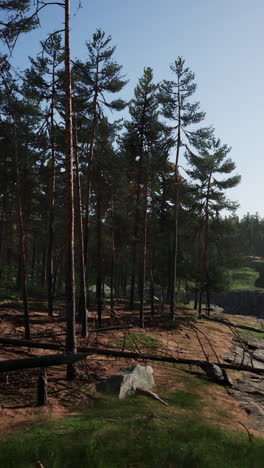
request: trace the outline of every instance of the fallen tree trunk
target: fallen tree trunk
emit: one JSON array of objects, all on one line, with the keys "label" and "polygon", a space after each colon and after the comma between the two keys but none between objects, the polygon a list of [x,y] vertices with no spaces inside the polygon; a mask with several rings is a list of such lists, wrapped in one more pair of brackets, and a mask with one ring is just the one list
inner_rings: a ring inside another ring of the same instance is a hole
[{"label": "fallen tree trunk", "polygon": [[5,344],[3,345],[22,347],[34,348],[52,350],[62,350],[64,346],[53,343],[40,343],[35,341],[29,340],[23,340],[7,338],[0,338],[0,344]]},{"label": "fallen tree trunk", "polygon": [[200,317],[200,318],[224,324],[231,327],[243,329],[256,332],[262,334],[264,333],[264,330],[255,328],[250,326],[238,324],[235,323],[227,320],[215,317],[207,316],[203,314]]},{"label": "fallen tree trunk", "polygon": [[56,354],[33,357],[31,358],[15,359],[0,361],[0,373],[20,370],[37,368],[54,366],[72,363],[86,358],[90,354],[95,354],[90,352],[79,354]]},{"label": "fallen tree trunk", "polygon": [[[38,367],[46,367],[77,361],[84,358],[89,355],[101,355],[105,356],[150,361],[175,364],[194,365],[203,368],[208,361],[195,359],[177,358],[170,356],[164,356],[141,354],[136,352],[101,349],[86,347],[78,347],[77,352],[82,354],[58,354],[31,358],[0,361],[0,372],[5,372],[11,370],[15,370]],[[264,368],[255,368],[251,366],[245,365],[222,363],[212,363],[224,369],[228,369],[242,371],[246,371],[258,374],[264,374]],[[30,342],[32,349],[35,344],[35,342],[19,340],[24,344],[19,345],[28,347]],[[51,345],[44,343],[37,343],[37,348],[47,349],[45,345]],[[53,349],[61,349],[61,345],[52,344]],[[10,370],[8,367],[8,363],[12,363]],[[28,366],[25,364],[28,362]]]},{"label": "fallen tree trunk", "polygon": [[[206,365],[208,361],[194,359],[176,358],[168,356],[158,356],[152,355],[140,354],[133,352],[124,352],[113,350],[85,348],[80,347],[77,351],[82,352],[90,350],[92,355],[93,354],[116,357],[123,358],[127,358],[148,361],[177,364],[194,365],[202,368]],[[245,371],[264,375],[264,368],[253,368],[255,367],[245,365],[220,363],[212,363],[224,369],[236,370],[241,371]]]}]

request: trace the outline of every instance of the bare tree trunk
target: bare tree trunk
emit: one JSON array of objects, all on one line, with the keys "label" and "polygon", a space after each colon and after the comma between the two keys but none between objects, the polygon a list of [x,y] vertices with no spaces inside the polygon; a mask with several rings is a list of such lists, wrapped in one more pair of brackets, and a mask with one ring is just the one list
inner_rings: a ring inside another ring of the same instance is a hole
[{"label": "bare tree trunk", "polygon": [[20,262],[21,280],[22,294],[24,314],[25,339],[30,341],[30,333],[29,314],[28,310],[27,287],[27,283],[26,260],[26,250],[25,246],[26,240],[24,222],[24,216],[22,202],[22,190],[20,169],[19,165],[18,152],[18,148],[16,128],[16,120],[14,117],[14,134],[15,156],[16,180],[17,195],[18,213],[19,222],[20,242]]},{"label": "bare tree trunk", "polygon": [[51,114],[51,166],[50,189],[50,200],[49,211],[48,234],[48,241],[47,264],[47,274],[48,296],[48,315],[53,317],[53,281],[54,267],[53,250],[54,228],[54,217],[55,195],[56,162],[55,145],[54,122],[54,112],[55,84],[55,57],[53,57],[52,82]]},{"label": "bare tree trunk", "polygon": [[199,293],[199,307],[198,311],[199,317],[202,313],[202,302],[203,290],[201,286]]},{"label": "bare tree trunk", "polygon": [[[66,129],[65,136],[65,170],[66,192],[65,206],[66,210],[66,299],[67,321],[66,351],[69,353],[76,353],[76,340],[75,317],[75,282],[74,259],[74,201],[73,178],[73,142],[72,119],[72,97],[71,76],[70,53],[70,0],[65,0],[65,125]],[[67,365],[67,379],[72,380],[76,377],[76,369],[73,363]]]},{"label": "bare tree trunk", "polygon": [[[135,284],[136,267],[137,259],[138,232],[139,226],[139,213],[140,191],[140,186],[141,176],[143,157],[144,135],[144,130],[146,115],[147,100],[147,96],[145,94],[141,121],[142,121],[141,125],[140,144],[139,164],[137,174],[136,199],[136,211],[134,227],[134,237],[132,251],[132,264],[131,281],[130,296],[129,307],[132,311],[134,308]],[[141,291],[142,285],[139,284],[138,286]],[[141,311],[140,314],[141,317]]]},{"label": "bare tree trunk", "polygon": [[33,242],[32,254],[31,271],[31,281],[32,287],[34,284],[34,279],[35,269],[36,253],[36,242],[34,237]]},{"label": "bare tree trunk", "polygon": [[127,275],[126,270],[124,274],[123,287],[123,294],[124,298],[126,298],[127,292]]},{"label": "bare tree trunk", "polygon": [[77,211],[76,209],[79,238],[79,249],[80,279],[80,289],[78,305],[78,316],[80,317],[82,325],[82,337],[88,337],[88,326],[87,319],[88,321],[87,306],[86,277],[85,271],[84,248],[83,230],[82,209],[81,181],[80,178],[79,155],[78,146],[78,139],[77,128],[76,113],[75,115],[75,136],[74,140],[75,156],[76,178]]},{"label": "bare tree trunk", "polygon": [[94,152],[94,148],[96,132],[97,125],[98,121],[97,110],[98,90],[99,70],[99,57],[97,57],[96,64],[96,72],[95,81],[96,91],[94,95],[93,104],[93,118],[90,139],[88,158],[87,179],[87,189],[86,208],[86,212],[84,230],[84,256],[86,276],[86,281],[88,277],[88,245],[89,227],[90,205],[91,197],[92,175],[92,169]]},{"label": "bare tree trunk", "polygon": [[139,326],[144,329],[144,294],[145,284],[146,268],[147,246],[147,234],[148,216],[147,212],[148,202],[148,174],[147,172],[146,177],[144,191],[144,216],[143,239],[143,243],[142,262],[141,269],[140,288],[140,292],[139,297],[140,303]]},{"label": "bare tree trunk", "polygon": [[21,276],[21,249],[20,244],[21,246],[20,233],[20,227],[19,230],[19,235],[18,252],[18,262],[17,266],[16,281],[16,289],[19,290],[21,289],[21,283],[22,285]]},{"label": "bare tree trunk", "polygon": [[152,321],[154,318],[155,311],[154,300],[154,280],[153,269],[151,266],[151,272],[150,270],[151,276],[150,294],[151,310],[151,315]]},{"label": "bare tree trunk", "polygon": [[136,273],[137,253],[138,237],[139,215],[139,207],[140,191],[140,187],[139,180],[137,184],[136,201],[136,211],[134,227],[134,231],[133,235],[134,235],[132,250],[132,262],[131,279],[130,294],[129,307],[132,311],[134,309],[135,291],[135,281]]},{"label": "bare tree trunk", "polygon": [[39,406],[43,406],[48,404],[48,384],[46,368],[41,368],[39,373],[38,382],[37,402],[38,407]]},{"label": "bare tree trunk", "polygon": [[112,225],[111,227],[112,231],[112,242],[111,261],[111,276],[110,283],[111,295],[110,299],[111,303],[111,310],[114,311],[114,286],[113,288],[114,280],[114,276],[115,256],[115,241],[114,222],[114,205],[113,190],[112,193],[111,205]]},{"label": "bare tree trunk", "polygon": [[197,310],[198,300],[198,290],[199,289],[195,288],[194,293],[194,310]]},{"label": "bare tree trunk", "polygon": [[176,150],[175,171],[175,194],[174,217],[174,255],[173,259],[174,263],[173,274],[173,289],[171,297],[170,311],[172,320],[176,319],[175,318],[175,310],[177,298],[177,292],[176,288],[177,280],[177,265],[178,243],[178,226],[179,204],[179,158],[181,142],[181,99],[179,83],[179,76],[178,78],[178,125],[177,146]]},{"label": "bare tree trunk", "polygon": [[164,289],[162,286],[161,291],[161,312],[163,315],[164,311]]},{"label": "bare tree trunk", "polygon": [[99,194],[97,199],[96,214],[97,221],[96,225],[97,229],[97,273],[96,288],[97,304],[98,322],[98,326],[101,327],[102,307],[102,263],[101,240],[101,203],[100,194]]},{"label": "bare tree trunk", "polygon": [[42,254],[41,275],[41,285],[44,289],[46,282],[46,247],[43,247]]},{"label": "bare tree trunk", "polygon": [[207,191],[205,210],[205,215],[204,236],[204,256],[203,261],[204,259],[204,272],[206,288],[206,298],[207,296],[206,305],[206,309],[207,315],[210,315],[210,294],[209,290],[210,286],[209,263],[208,256],[208,252],[209,230],[209,198],[210,194],[211,184],[212,173],[210,173],[208,182]]}]

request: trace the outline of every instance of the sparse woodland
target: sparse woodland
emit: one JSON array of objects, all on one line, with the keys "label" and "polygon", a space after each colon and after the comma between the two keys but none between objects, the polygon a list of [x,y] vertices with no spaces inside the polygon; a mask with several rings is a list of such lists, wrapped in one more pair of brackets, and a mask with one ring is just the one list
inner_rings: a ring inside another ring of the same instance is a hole
[{"label": "sparse woodland", "polygon": [[[115,58],[115,40],[99,29],[87,36],[85,60],[71,56],[70,0],[59,3],[66,30],[51,33],[47,40],[39,44],[39,55],[30,58],[28,67],[19,73],[12,59],[12,51],[20,35],[40,26],[42,9],[52,7],[52,2],[6,1],[0,3],[4,19],[1,23],[0,36],[5,53],[0,55],[0,291],[3,308],[8,305],[8,297],[16,297],[18,314],[17,331],[1,332],[2,346],[17,346],[18,355],[27,342],[34,356],[25,354],[0,365],[2,374],[13,370],[41,368],[38,378],[39,404],[46,404],[48,398],[46,368],[67,363],[67,381],[81,381],[85,372],[84,358],[93,354],[119,358],[148,360],[188,365],[211,361],[221,363],[221,340],[218,335],[211,337],[208,329],[183,316],[184,308],[192,301],[193,309],[210,315],[211,295],[228,290],[231,286],[230,269],[244,265],[247,256],[264,257],[264,221],[256,214],[239,219],[235,214],[238,204],[229,200],[229,190],[240,182],[231,148],[217,137],[217,130],[204,124],[206,113],[196,98],[196,81],[194,72],[181,56],[174,56],[162,83],[155,82],[155,71],[146,65],[128,102],[123,100],[123,92],[130,78]],[[188,339],[196,343],[195,356],[183,351],[175,338],[158,338],[156,326],[166,323],[165,331],[183,329]],[[260,265],[257,286],[262,287],[264,271]],[[35,315],[40,303],[45,305],[39,322]],[[227,334],[230,340],[238,338],[230,325]],[[143,328],[154,329],[154,336],[144,335]],[[99,333],[105,330],[113,331],[109,339]],[[243,356],[242,365],[252,367]],[[16,319],[14,311],[9,309],[14,323]],[[249,351],[243,339],[244,353]],[[132,328],[142,329],[133,334]],[[53,395],[57,389],[51,384]]]}]

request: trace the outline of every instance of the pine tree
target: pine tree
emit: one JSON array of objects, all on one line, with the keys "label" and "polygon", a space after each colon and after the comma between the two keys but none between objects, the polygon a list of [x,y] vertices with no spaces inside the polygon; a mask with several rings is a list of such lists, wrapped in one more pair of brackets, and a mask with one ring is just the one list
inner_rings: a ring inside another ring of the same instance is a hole
[{"label": "pine tree", "polygon": [[48,227],[47,267],[48,305],[48,312],[51,317],[53,314],[54,273],[54,220],[55,198],[56,170],[56,121],[55,117],[58,100],[57,94],[58,80],[58,74],[63,60],[62,53],[61,39],[59,35],[51,35],[45,43],[41,43],[43,50],[42,56],[35,59],[30,58],[31,68],[25,71],[24,86],[23,91],[27,98],[37,102],[46,103],[47,107],[42,109],[43,117],[43,122],[40,130],[42,133],[48,128],[49,136],[50,163],[48,164],[50,176]]},{"label": "pine tree", "polygon": [[104,109],[121,110],[125,107],[125,102],[120,99],[109,101],[107,96],[120,92],[127,82],[120,74],[122,67],[112,60],[116,48],[109,46],[111,40],[111,36],[105,37],[105,33],[102,30],[98,29],[93,36],[93,40],[86,43],[88,54],[88,59],[86,62],[76,61],[74,67],[76,94],[83,98],[86,105],[86,112],[89,116],[91,120],[89,131],[88,158],[87,171],[86,217],[84,227],[84,243],[86,271],[87,269],[87,259],[88,237],[91,190],[92,170],[95,140],[96,138],[96,131],[98,124],[104,115]]},{"label": "pine tree", "polygon": [[159,147],[164,136],[165,127],[159,120],[157,92],[157,85],[153,83],[153,70],[149,67],[144,69],[144,73],[135,89],[134,93],[135,97],[130,103],[129,110],[131,117],[131,121],[125,123],[126,131],[122,142],[123,150],[127,153],[127,157],[130,161],[133,177],[134,196],[135,196],[134,212],[131,273],[130,304],[130,308],[134,307],[135,285],[135,281],[139,260],[139,280],[138,284],[140,307],[140,326],[144,328],[144,295],[146,271],[147,251],[147,231],[149,207],[150,183],[153,165],[153,161],[158,152],[160,158]]},{"label": "pine tree", "polygon": [[0,5],[0,10],[2,14],[2,19],[0,23],[0,40],[5,44],[6,44],[10,51],[12,51],[20,34],[28,32],[38,26],[39,22],[37,15],[38,7],[31,15],[30,10],[33,2],[30,0],[1,0]]},{"label": "pine tree", "polygon": [[205,117],[205,113],[199,110],[200,106],[198,102],[192,103],[188,100],[195,92],[197,86],[194,81],[195,76],[188,67],[185,67],[185,60],[179,56],[171,67],[172,72],[175,76],[175,81],[164,81],[160,86],[160,99],[163,109],[163,113],[166,118],[174,122],[174,127],[176,131],[176,139],[175,137],[176,148],[174,178],[175,187],[174,202],[174,246],[172,275],[173,279],[173,284],[170,303],[171,316],[173,320],[175,315],[176,293],[177,269],[178,237],[178,223],[180,196],[181,177],[179,171],[179,161],[181,148],[189,145],[196,146],[202,138],[208,137],[210,133],[210,129],[206,128],[201,128],[195,131],[192,126],[201,122]]},{"label": "pine tree", "polygon": [[214,219],[219,217],[222,210],[229,210],[233,211],[237,208],[238,204],[227,199],[224,192],[240,183],[241,177],[238,175],[222,178],[235,170],[235,163],[228,156],[231,149],[226,144],[221,144],[220,140],[212,137],[211,139],[200,143],[199,156],[188,150],[186,156],[188,162],[191,168],[188,172],[189,175],[194,182],[192,189],[194,194],[196,207],[200,217],[200,223],[202,235],[202,265],[201,280],[202,290],[207,292],[207,312],[209,315],[210,307],[210,292],[211,284],[209,250],[210,231],[210,220]]}]

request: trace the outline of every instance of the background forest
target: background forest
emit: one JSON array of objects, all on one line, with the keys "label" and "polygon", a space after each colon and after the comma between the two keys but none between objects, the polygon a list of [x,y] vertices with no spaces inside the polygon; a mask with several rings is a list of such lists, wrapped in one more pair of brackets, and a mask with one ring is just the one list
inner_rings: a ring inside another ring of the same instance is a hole
[{"label": "background forest", "polygon": [[[104,302],[109,302],[113,311],[116,298],[127,298],[129,309],[139,308],[139,325],[144,328],[144,303],[150,303],[153,317],[156,301],[162,311],[167,303],[173,320],[176,304],[191,296],[200,310],[203,299],[209,314],[211,294],[231,288],[232,268],[245,265],[245,256],[262,256],[263,222],[258,215],[248,215],[241,219],[234,215],[238,205],[227,198],[226,191],[240,183],[240,176],[235,174],[235,164],[229,155],[232,148],[220,141],[214,128],[202,126],[205,115],[195,98],[196,86],[195,75],[180,56],[171,64],[167,79],[155,84],[151,67],[145,67],[129,103],[122,100],[122,91],[130,78],[122,75],[122,65],[117,63],[111,37],[98,29],[86,43],[86,60],[70,60],[69,13],[65,2],[65,44],[59,31],[49,35],[47,40],[40,43],[40,54],[30,58],[30,67],[19,73],[10,64],[7,55],[1,55],[1,122],[0,270],[2,287],[22,291],[25,316],[26,337],[30,335],[28,319],[27,295],[42,295],[48,297],[48,313],[52,317],[55,298],[65,296],[71,315],[76,303],[78,319],[82,321],[83,336],[87,335],[87,310],[90,304],[97,304],[98,322],[100,327]],[[30,2],[20,6],[5,5],[7,13],[16,9],[18,14],[2,25],[1,38],[12,52],[19,34],[37,26],[39,13],[49,3],[39,3],[33,16],[24,17]],[[126,118],[118,119],[118,112],[126,110]]]},{"label": "background forest", "polygon": [[[229,190],[239,186],[241,177],[236,171],[239,154],[233,156],[228,142],[220,140],[217,128],[209,124],[198,94],[197,83],[191,64],[180,55],[173,56],[164,77],[146,62],[130,95],[126,92],[129,81],[135,82],[135,73],[125,74],[112,38],[101,29],[92,30],[86,23],[85,56],[78,47],[79,56],[72,58],[73,17],[79,15],[83,2],[36,0],[0,0],[0,40],[2,47],[0,58],[0,389],[1,438],[0,465],[9,467],[69,467],[94,465],[100,467],[132,466],[233,467],[263,466],[263,394],[264,220],[257,213],[237,217],[238,203],[229,199]],[[27,33],[40,29],[42,16],[57,26],[39,44],[39,51],[21,68],[15,58],[17,42]],[[188,12],[197,28],[196,3],[191,0],[188,6],[177,5],[178,24]],[[153,26],[151,18],[165,10],[158,0],[151,0],[151,10],[143,20]],[[197,51],[213,66],[205,49],[195,44],[198,39],[190,23],[189,29]],[[249,155],[239,134],[239,143],[249,161]],[[217,115],[220,102],[212,99]],[[221,44],[223,40],[222,23],[219,19]],[[111,14],[108,3],[102,0],[106,11]],[[96,6],[94,1],[89,7],[89,16]],[[165,35],[158,29],[167,50]],[[206,12],[212,6],[203,1]],[[169,7],[164,16],[172,18]],[[225,99],[231,109],[226,88]],[[151,390],[156,387],[162,398]],[[210,38],[206,23],[206,41]]]},{"label": "background forest", "polygon": [[[98,29],[87,44],[87,60],[83,62],[77,59],[72,64],[73,87],[75,224],[76,287],[79,307],[84,303],[97,302],[99,324],[105,291],[110,295],[112,307],[115,297],[128,297],[130,308],[139,307],[142,327],[144,301],[149,299],[154,309],[154,297],[163,303],[169,303],[172,316],[176,300],[182,301],[186,292],[206,293],[209,305],[209,293],[222,291],[228,288],[228,270],[242,262],[241,257],[251,255],[263,256],[263,220],[256,215],[248,215],[240,220],[234,214],[237,205],[226,198],[226,190],[239,183],[240,177],[234,174],[235,164],[229,157],[230,148],[217,139],[214,129],[201,126],[205,116],[195,99],[196,84],[194,74],[180,56],[175,60],[168,75],[170,79],[155,84],[152,68],[145,68],[129,103],[122,100],[122,90],[128,79],[122,75],[122,66],[115,62],[115,50],[110,37]],[[0,265],[2,287],[21,289],[26,280],[30,293],[47,295],[49,299],[49,314],[52,315],[54,297],[65,293],[65,213],[64,202],[67,185],[65,174],[65,134],[64,55],[60,34],[54,34],[40,46],[41,54],[30,59],[31,66],[20,76],[11,68],[5,56],[1,56],[1,130]],[[127,107],[127,119],[113,120],[113,115]],[[20,245],[23,237],[24,253]],[[25,259],[23,279],[23,254]]]}]

